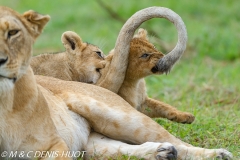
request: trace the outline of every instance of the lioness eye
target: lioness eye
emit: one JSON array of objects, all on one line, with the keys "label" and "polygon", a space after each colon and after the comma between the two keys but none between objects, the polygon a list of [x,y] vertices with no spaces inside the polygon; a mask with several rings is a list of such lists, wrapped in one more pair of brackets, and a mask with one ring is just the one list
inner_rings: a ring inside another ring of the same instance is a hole
[{"label": "lioness eye", "polygon": [[10,30],[8,33],[8,38],[12,36],[17,34],[19,31],[20,30]]},{"label": "lioness eye", "polygon": [[150,55],[148,54],[146,54],[146,53],[142,55],[141,58],[146,58]]}]

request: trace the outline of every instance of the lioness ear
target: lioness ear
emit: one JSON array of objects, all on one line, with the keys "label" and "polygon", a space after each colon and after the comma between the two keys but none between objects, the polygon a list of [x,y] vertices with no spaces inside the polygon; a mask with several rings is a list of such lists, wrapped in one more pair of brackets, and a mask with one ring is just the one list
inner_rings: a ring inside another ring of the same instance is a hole
[{"label": "lioness ear", "polygon": [[80,52],[84,49],[86,48],[87,44],[83,42],[79,35],[74,32],[70,31],[67,31],[63,33],[61,39],[64,46],[67,52],[75,54],[80,50]]},{"label": "lioness ear", "polygon": [[133,37],[139,38],[143,38],[142,39],[148,40],[148,38],[147,31],[145,29],[141,28],[137,31],[139,32]]},{"label": "lioness ear", "polygon": [[50,16],[48,15],[42,15],[34,11],[30,10],[28,11],[23,14],[24,18],[26,18],[27,21],[30,22],[30,28],[32,33],[35,38],[39,36],[41,33],[43,29],[46,24],[50,19]]}]

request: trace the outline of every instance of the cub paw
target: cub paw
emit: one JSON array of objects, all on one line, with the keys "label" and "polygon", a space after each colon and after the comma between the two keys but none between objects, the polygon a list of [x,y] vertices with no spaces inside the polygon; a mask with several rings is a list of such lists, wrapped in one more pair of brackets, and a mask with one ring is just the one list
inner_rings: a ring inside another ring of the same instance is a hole
[{"label": "cub paw", "polygon": [[192,113],[184,112],[177,112],[175,113],[169,114],[169,118],[168,119],[172,121],[179,122],[177,123],[191,124],[195,119],[194,115],[190,114]]},{"label": "cub paw", "polygon": [[177,158],[177,151],[173,145],[171,143],[165,142],[166,143],[162,143],[162,144],[157,150],[156,157],[155,155],[156,159],[157,160],[176,160]]},{"label": "cub paw", "polygon": [[217,149],[216,155],[217,153],[216,157],[217,159],[224,160],[229,160],[233,159],[233,155],[228,151],[224,149],[219,149],[218,151]]}]

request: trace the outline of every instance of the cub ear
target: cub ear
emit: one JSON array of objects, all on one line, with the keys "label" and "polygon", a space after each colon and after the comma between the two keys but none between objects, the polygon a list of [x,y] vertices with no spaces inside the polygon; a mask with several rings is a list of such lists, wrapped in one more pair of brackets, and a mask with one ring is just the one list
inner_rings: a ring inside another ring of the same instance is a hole
[{"label": "cub ear", "polygon": [[63,33],[61,39],[64,46],[67,52],[75,54],[80,51],[80,52],[84,49],[86,48],[87,44],[83,42],[79,35],[74,32],[70,31],[67,31]]},{"label": "cub ear", "polygon": [[140,28],[137,33],[134,37],[137,38],[141,38],[147,40],[148,40],[148,38],[147,31],[145,30],[146,29]]},{"label": "cub ear", "polygon": [[34,38],[37,38],[41,33],[44,27],[50,19],[50,16],[48,15],[42,15],[32,10],[30,10],[26,12],[23,15],[23,16],[30,24],[30,26],[28,25],[30,28],[32,35],[33,33]]}]

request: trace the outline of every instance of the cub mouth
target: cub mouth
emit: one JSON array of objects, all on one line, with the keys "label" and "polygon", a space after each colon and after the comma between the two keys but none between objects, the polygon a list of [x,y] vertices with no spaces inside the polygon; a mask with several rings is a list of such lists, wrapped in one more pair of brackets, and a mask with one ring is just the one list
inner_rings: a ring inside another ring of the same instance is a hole
[{"label": "cub mouth", "polygon": [[150,70],[154,73],[160,72],[159,71],[157,66],[155,66]]},{"label": "cub mouth", "polygon": [[0,78],[5,78],[13,81],[13,83],[15,83],[17,79],[16,77],[10,78],[12,77],[8,77],[1,75],[0,74]]}]

